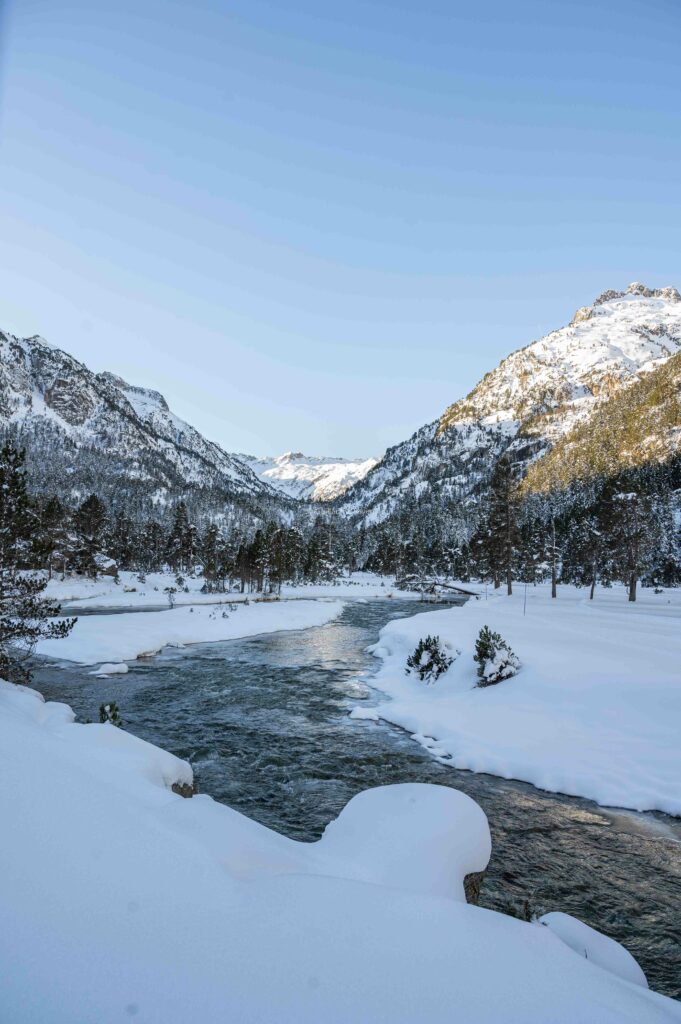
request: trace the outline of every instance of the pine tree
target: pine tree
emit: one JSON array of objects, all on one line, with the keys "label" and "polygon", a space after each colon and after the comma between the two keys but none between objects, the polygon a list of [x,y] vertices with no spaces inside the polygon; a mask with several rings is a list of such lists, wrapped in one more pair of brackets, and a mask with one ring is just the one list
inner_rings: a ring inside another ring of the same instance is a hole
[{"label": "pine tree", "polygon": [[497,462],[490,483],[490,489],[487,544],[489,549],[489,558],[494,577],[495,587],[499,585],[501,577],[505,575],[508,595],[512,595],[512,577],[514,557],[517,540],[517,498],[514,473],[510,459],[505,453]]},{"label": "pine tree", "polygon": [[78,571],[95,579],[97,574],[97,556],[102,553],[104,542],[104,533],[108,520],[107,509],[97,495],[91,494],[77,509],[73,517],[73,522],[78,542],[76,557]]},{"label": "pine tree", "polygon": [[11,681],[28,683],[31,676],[28,663],[38,641],[44,638],[63,638],[70,632],[75,620],[55,620],[60,610],[58,603],[41,597],[47,583],[41,574],[30,571],[26,563],[30,553],[34,516],[27,493],[24,466],[24,453],[7,443],[0,452],[0,676]]},{"label": "pine tree", "polygon": [[614,574],[628,587],[628,600],[635,603],[637,594],[637,583],[647,556],[650,554],[656,539],[653,527],[652,509],[649,497],[634,490],[616,491],[610,497],[607,519],[608,531],[608,540]]},{"label": "pine tree", "polygon": [[180,501],[175,507],[172,527],[167,540],[166,551],[166,560],[171,569],[176,572],[186,571],[187,567],[186,557],[187,553],[187,534],[189,527],[189,521],[187,507],[184,501]]}]

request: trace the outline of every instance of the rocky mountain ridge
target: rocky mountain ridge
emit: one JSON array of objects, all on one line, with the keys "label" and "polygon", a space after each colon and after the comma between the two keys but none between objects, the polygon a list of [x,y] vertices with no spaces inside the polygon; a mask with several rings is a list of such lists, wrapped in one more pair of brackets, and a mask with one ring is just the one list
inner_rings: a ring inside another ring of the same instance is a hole
[{"label": "rocky mountain ridge", "polygon": [[339,500],[340,511],[348,517],[374,526],[398,514],[405,502],[455,503],[462,515],[484,485],[500,455],[507,451],[521,472],[579,424],[588,422],[600,403],[644,377],[681,350],[681,296],[675,288],[650,289],[636,281],[624,292],[606,291],[589,307],[581,307],[568,325],[512,353],[482,379],[469,395],[450,406],[440,418],[419,429],[410,439],[390,449],[374,469]]},{"label": "rocky mountain ridge", "polygon": [[307,456],[300,452],[288,452],[277,457],[265,458],[243,455],[238,456],[262,480],[291,497],[299,500],[330,501],[340,496],[350,487],[365,476],[378,462],[376,458],[359,459]]},{"label": "rocky mountain ridge", "polygon": [[4,434],[14,435],[27,450],[31,483],[38,489],[72,500],[94,491],[112,499],[123,492],[130,501],[164,506],[182,495],[200,494],[215,513],[232,504],[253,508],[283,501],[282,496],[260,479],[237,456],[228,453],[171,412],[163,396],[158,391],[136,387],[107,372],[96,374],[70,355],[37,337],[22,339],[0,331],[0,426]]}]

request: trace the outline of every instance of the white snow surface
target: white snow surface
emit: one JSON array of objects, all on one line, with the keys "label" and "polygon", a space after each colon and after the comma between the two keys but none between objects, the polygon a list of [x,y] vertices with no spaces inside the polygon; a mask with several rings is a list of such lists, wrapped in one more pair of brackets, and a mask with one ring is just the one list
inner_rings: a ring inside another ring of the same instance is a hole
[{"label": "white snow surface", "polygon": [[[196,643],[222,641],[275,631],[302,629],[325,624],[341,613],[344,604],[340,601],[301,600],[269,603],[253,601],[239,604],[236,610],[230,611],[223,607],[197,604],[159,611],[122,613],[108,616],[92,615],[80,617],[69,635],[64,639],[40,641],[37,650],[38,654],[87,665],[104,663],[119,663],[156,653],[167,645],[180,646]],[[111,664],[101,668],[99,674],[109,674],[112,668]]]},{"label": "white snow surface", "polygon": [[243,455],[238,456],[260,479],[293,498],[327,501],[337,497],[366,475],[378,462],[377,458],[357,459],[306,456],[299,452],[288,452],[277,457],[265,458]]},{"label": "white snow surface", "polygon": [[104,678],[108,678],[112,675],[123,674],[127,674],[129,670],[128,665],[124,662],[122,663],[105,663],[100,665],[98,669],[89,674],[93,676],[99,676]]},{"label": "white snow surface", "polygon": [[[258,594],[242,594],[237,591],[218,593],[203,593],[204,578],[199,575],[186,577],[184,587],[178,589],[175,574],[168,572],[148,573],[143,583],[135,573],[120,570],[118,583],[114,578],[103,576],[93,579],[76,575],[61,579],[54,577],[47,584],[45,596],[63,603],[69,614],[78,614],[79,609],[102,610],[149,608],[165,609],[168,604],[166,588],[175,587],[174,603],[177,607],[187,605],[224,605],[258,600]],[[394,577],[382,576],[369,572],[355,572],[332,583],[291,585],[287,584],[282,587],[281,598],[287,600],[331,599],[335,600],[349,598],[359,601],[397,597],[401,600],[420,598],[418,592],[396,591]]]},{"label": "white snow surface", "polygon": [[560,912],[552,912],[539,917],[539,922],[546,926],[577,954],[624,979],[647,988],[647,980],[643,971],[635,959],[623,946],[570,915]]},{"label": "white snow surface", "polygon": [[302,844],[273,832],[203,795],[184,800],[169,790],[173,782],[191,782],[191,768],[179,759],[110,725],[79,725],[66,705],[44,702],[34,691],[0,682],[0,819],[4,825],[0,849],[1,961],[0,1019],[17,1024],[110,1024],[131,1019],[168,1024],[223,1024],[366,1024],[450,1024],[454,1020],[475,1024],[659,1024],[681,1020],[681,1006],[573,952],[548,926],[526,923],[462,903],[463,875],[486,865],[491,842],[484,814],[466,795],[448,788],[411,784],[366,791],[351,801],[318,843]]},{"label": "white snow surface", "polygon": [[[603,805],[681,815],[681,591],[641,590],[638,602],[629,604],[623,587],[598,591],[592,603],[586,591],[561,585],[557,600],[551,600],[549,585],[528,588],[526,616],[523,585],[516,585],[512,598],[498,592],[458,607],[389,622],[372,651],[384,661],[380,671],[367,681],[391,697],[376,709],[381,718],[400,726],[453,766],[529,782],[544,790],[589,798]],[[476,635],[484,624],[499,632],[520,659],[521,668],[516,676],[485,688],[478,687],[474,655]],[[463,652],[432,687],[405,673],[406,660],[420,638],[438,634],[443,642]]]}]

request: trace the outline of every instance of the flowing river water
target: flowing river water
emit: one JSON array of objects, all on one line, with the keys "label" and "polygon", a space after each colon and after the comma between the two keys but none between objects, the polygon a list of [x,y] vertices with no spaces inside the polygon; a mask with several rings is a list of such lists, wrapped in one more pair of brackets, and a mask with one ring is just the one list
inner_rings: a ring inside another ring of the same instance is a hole
[{"label": "flowing river water", "polygon": [[[298,840],[314,841],[354,794],[368,787],[401,782],[424,782],[446,785],[466,792],[484,808],[492,828],[493,852],[481,896],[481,905],[517,915],[559,910],[571,913],[624,944],[641,964],[653,989],[681,999],[681,821],[664,816],[603,809],[588,801],[543,792],[525,784],[457,770],[440,763],[402,731],[382,723],[350,720],[347,713],[358,703],[379,703],[384,698],[366,685],[376,661],[365,651],[388,619],[424,612],[422,604],[404,600],[379,600],[368,603],[350,602],[337,620],[322,627],[165,651],[156,657],[131,663],[129,674],[103,679],[91,677],[91,668],[43,663],[36,672],[34,685],[49,699],[69,703],[81,719],[96,721],[101,702],[116,701],[126,729],[191,761],[200,790],[274,829]],[[115,618],[102,618],[102,629],[115,628]]]}]

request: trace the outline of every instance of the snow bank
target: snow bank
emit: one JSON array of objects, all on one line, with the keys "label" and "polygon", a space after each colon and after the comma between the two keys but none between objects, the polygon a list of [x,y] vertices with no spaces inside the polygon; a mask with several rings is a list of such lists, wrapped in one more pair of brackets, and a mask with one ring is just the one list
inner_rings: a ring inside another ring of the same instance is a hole
[{"label": "snow bank", "polygon": [[[453,766],[526,781],[546,790],[590,798],[602,804],[681,815],[681,745],[681,591],[668,591],[658,595],[644,589],[637,604],[629,604],[622,588],[599,593],[592,603],[584,591],[561,586],[557,600],[551,601],[548,587],[529,588],[525,616],[523,587],[518,587],[513,596],[495,595],[455,608],[390,622],[382,631],[373,652],[383,659],[383,666],[370,682],[393,698],[376,709],[381,717],[406,729]],[[484,623],[502,634],[523,664],[517,676],[485,689],[479,688],[473,658],[475,638]],[[440,635],[442,641],[463,651],[449,670],[430,688],[404,673],[407,656],[425,634]]]},{"label": "snow bank", "polygon": [[192,780],[188,764],[109,725],[78,725],[65,705],[43,703],[35,692],[0,682],[0,823],[0,903],[2,907],[0,1019],[17,1024],[108,1024],[134,1018],[167,1024],[238,1022],[242,1024],[417,1024],[450,1024],[453,1019],[480,1024],[656,1024],[681,1020],[681,1007],[577,955],[547,927],[525,923],[460,902],[462,872],[483,867],[489,851],[489,835],[483,813],[463,793],[420,785],[389,787],[364,793],[350,803],[317,844],[302,844],[283,837],[202,795],[185,801],[170,791],[171,782]]},{"label": "snow bank", "polygon": [[[143,584],[136,573],[120,571],[118,583],[110,577],[101,577],[95,580],[79,576],[69,577],[63,581],[55,577],[47,585],[46,596],[62,602],[77,615],[78,609],[114,610],[142,608],[165,608],[168,602],[165,587],[177,588],[176,575],[169,572],[148,573]],[[398,596],[402,600],[421,596],[413,592],[401,592],[394,590],[394,577],[384,577],[368,572],[357,572],[334,583],[319,584],[283,585],[281,597],[287,599],[330,598],[334,599],[351,598],[358,600]],[[187,576],[184,587],[174,595],[175,605],[219,605],[254,600],[254,596],[237,592],[219,593],[201,593],[205,578]]]},{"label": "snow bank", "polygon": [[540,917],[539,922],[547,927],[570,948],[580,956],[624,979],[647,988],[647,980],[640,966],[631,954],[618,943],[570,915],[560,912],[553,912]]},{"label": "snow bank", "polygon": [[[87,665],[103,662],[118,663],[155,653],[168,644],[179,646],[196,643],[221,641],[275,631],[302,629],[325,624],[339,615],[343,607],[341,601],[307,601],[262,603],[251,602],[232,611],[221,608],[201,606],[179,607],[156,612],[124,613],[107,616],[90,615],[79,618],[70,635],[64,639],[42,641],[37,648],[39,654]],[[98,674],[105,674],[102,666]]]}]

